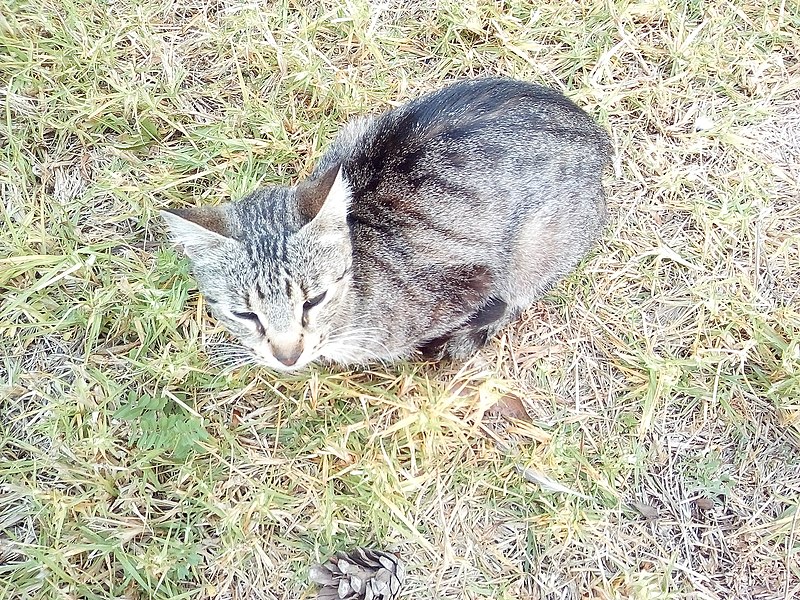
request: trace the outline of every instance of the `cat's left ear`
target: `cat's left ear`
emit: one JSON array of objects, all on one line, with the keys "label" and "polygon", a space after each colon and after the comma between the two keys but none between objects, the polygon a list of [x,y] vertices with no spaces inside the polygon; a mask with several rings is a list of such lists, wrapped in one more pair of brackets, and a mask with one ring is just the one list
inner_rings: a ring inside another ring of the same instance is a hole
[{"label": "cat's left ear", "polygon": [[231,232],[229,223],[224,209],[215,207],[202,207],[186,209],[170,209],[159,211],[168,226],[171,241],[176,244],[181,246],[185,254],[191,259],[201,258],[226,243],[231,241]]},{"label": "cat's left ear", "polygon": [[302,216],[311,221],[338,226],[345,224],[350,200],[350,192],[343,176],[341,165],[337,163],[315,179],[306,181],[298,185],[296,189],[298,208]]}]

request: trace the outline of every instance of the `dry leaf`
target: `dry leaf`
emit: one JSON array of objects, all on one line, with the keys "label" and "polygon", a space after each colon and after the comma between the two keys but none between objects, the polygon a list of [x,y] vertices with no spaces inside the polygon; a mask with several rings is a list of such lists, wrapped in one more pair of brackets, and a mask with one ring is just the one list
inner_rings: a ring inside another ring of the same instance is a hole
[{"label": "dry leaf", "polygon": [[486,414],[493,416],[501,416],[507,418],[530,422],[531,420],[526,408],[521,399],[511,394],[502,394],[492,406],[487,409]]},{"label": "dry leaf", "polygon": [[242,421],[242,415],[238,408],[233,408],[231,415],[230,424],[232,429],[235,429],[239,427]]},{"label": "dry leaf", "polygon": [[694,500],[695,505],[699,510],[706,511],[713,509],[715,505],[714,501],[712,499],[705,497],[700,497]]},{"label": "dry leaf", "polygon": [[517,469],[529,483],[533,483],[548,491],[571,494],[589,501],[589,497],[558,482],[538,470],[531,468],[527,468],[516,465]]},{"label": "dry leaf", "polygon": [[638,512],[648,520],[653,520],[658,519],[659,515],[658,509],[650,505],[633,501],[632,505]]}]

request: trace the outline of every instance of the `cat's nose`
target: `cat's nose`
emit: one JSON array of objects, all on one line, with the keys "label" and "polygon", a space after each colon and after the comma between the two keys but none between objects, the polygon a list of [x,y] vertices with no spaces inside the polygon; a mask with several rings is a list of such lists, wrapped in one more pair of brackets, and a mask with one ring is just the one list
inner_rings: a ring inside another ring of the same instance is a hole
[{"label": "cat's nose", "polygon": [[298,343],[293,346],[283,347],[272,345],[271,348],[273,356],[281,363],[287,366],[292,366],[296,364],[303,351],[303,347],[301,343]]}]

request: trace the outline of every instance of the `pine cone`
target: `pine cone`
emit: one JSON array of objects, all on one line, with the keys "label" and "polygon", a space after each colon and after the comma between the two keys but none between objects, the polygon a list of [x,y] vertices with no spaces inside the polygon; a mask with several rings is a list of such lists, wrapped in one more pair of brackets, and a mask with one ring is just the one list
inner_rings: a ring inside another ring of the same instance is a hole
[{"label": "pine cone", "polygon": [[358,548],[350,552],[340,552],[321,565],[312,565],[309,575],[312,582],[322,586],[317,595],[317,600],[395,600],[398,596],[400,589],[405,577],[404,565],[396,555],[381,551]]}]

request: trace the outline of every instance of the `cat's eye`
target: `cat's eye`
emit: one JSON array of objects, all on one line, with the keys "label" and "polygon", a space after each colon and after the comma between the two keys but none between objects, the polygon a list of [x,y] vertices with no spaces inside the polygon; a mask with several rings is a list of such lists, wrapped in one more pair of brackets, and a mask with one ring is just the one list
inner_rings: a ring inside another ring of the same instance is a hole
[{"label": "cat's eye", "polygon": [[255,313],[247,311],[241,312],[235,312],[235,311],[231,313],[239,319],[250,321],[257,323],[259,322],[258,316]]},{"label": "cat's eye", "polygon": [[318,305],[325,299],[327,291],[325,291],[320,294],[314,297],[309,299],[304,303],[303,308],[304,312],[308,312],[311,309]]}]

